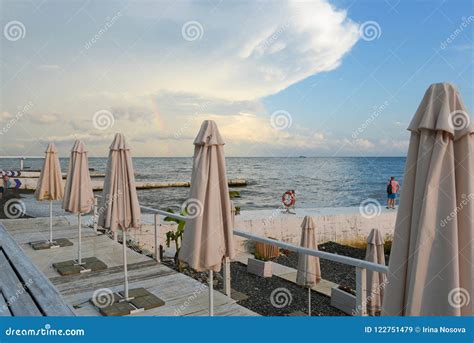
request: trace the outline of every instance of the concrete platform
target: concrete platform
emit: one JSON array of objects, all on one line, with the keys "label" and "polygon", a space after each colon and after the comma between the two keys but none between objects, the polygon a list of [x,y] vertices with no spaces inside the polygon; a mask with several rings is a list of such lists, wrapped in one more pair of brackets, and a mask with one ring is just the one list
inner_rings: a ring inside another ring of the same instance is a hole
[{"label": "concrete platform", "polygon": [[[273,275],[284,279],[293,283],[296,283],[297,270],[296,269],[272,262],[272,271]],[[313,287],[311,289],[321,294],[331,297],[331,288],[339,285],[326,279],[321,279],[321,281]],[[251,258],[255,257],[253,255],[246,253],[238,254],[234,260],[246,265],[249,257]]]},{"label": "concrete platform", "polygon": [[[77,255],[77,227],[64,217],[53,221],[53,230],[58,236],[68,238],[75,245],[59,249],[33,250],[29,244],[31,241],[49,238],[49,218],[10,220],[1,220],[7,230],[39,270],[48,277],[61,294],[64,300],[78,316],[101,316],[100,312],[90,301],[93,296],[102,290],[109,292],[119,292],[123,290],[123,280],[122,245],[103,235],[96,235],[91,228],[83,228],[82,235],[82,248],[83,256],[95,256],[107,264],[108,269],[101,271],[61,277],[53,267],[51,263],[75,259]],[[156,262],[152,259],[128,249],[129,288],[144,288],[165,302],[163,306],[132,314],[132,316],[208,316],[208,290],[207,286],[193,279]],[[236,301],[216,290],[214,290],[214,312],[216,316],[257,316],[259,315],[237,304]]]}]

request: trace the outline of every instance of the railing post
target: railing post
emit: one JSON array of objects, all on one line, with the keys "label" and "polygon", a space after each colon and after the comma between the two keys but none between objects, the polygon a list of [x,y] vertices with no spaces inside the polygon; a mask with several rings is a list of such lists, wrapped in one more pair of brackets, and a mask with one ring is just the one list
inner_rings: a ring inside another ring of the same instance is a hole
[{"label": "railing post", "polygon": [[97,234],[98,230],[98,198],[96,197],[94,197],[93,212],[93,228],[95,233]]},{"label": "railing post", "polygon": [[161,262],[160,257],[160,251],[159,247],[160,243],[159,242],[159,234],[160,218],[158,214],[154,214],[154,248],[155,260],[159,263]]},{"label": "railing post", "polygon": [[223,266],[223,288],[224,294],[225,294],[230,297],[231,295],[231,281],[230,262],[230,258],[226,257],[224,257]]},{"label": "railing post", "polygon": [[361,316],[367,316],[367,304],[366,297],[367,293],[366,280],[366,269],[364,268],[356,267],[356,312]]},{"label": "railing post", "polygon": [[24,157],[20,157],[20,171],[23,171],[24,167],[24,159],[25,161]]}]

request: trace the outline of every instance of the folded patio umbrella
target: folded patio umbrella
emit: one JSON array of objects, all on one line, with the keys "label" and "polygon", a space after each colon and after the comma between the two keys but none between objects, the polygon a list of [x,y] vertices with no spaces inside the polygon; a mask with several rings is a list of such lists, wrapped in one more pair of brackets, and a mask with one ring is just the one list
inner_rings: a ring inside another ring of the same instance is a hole
[{"label": "folded patio umbrella", "polygon": [[49,244],[53,246],[52,215],[52,201],[62,199],[64,195],[64,190],[63,186],[61,169],[57,151],[54,143],[50,143],[46,149],[44,161],[38,181],[35,193],[35,196],[38,201],[49,200],[50,212],[50,235]]},{"label": "folded patio umbrella", "polygon": [[474,171],[474,125],[465,108],[458,92],[452,84],[440,83],[429,87],[409,127],[411,135],[405,170],[403,188],[396,223],[389,265],[388,284],[384,293],[382,314],[419,316],[430,315],[443,316],[472,315],[473,273],[473,255]]},{"label": "folded patio umbrella", "polygon": [[87,153],[83,142],[79,140],[76,140],[72,149],[70,158],[62,208],[68,212],[78,214],[78,264],[82,264],[81,245],[81,214],[90,212],[93,205],[93,191],[89,171]]},{"label": "folded patio umbrella", "polygon": [[[384,288],[386,285],[386,274],[368,270],[367,271],[367,310],[370,315],[375,315],[381,312],[381,308]],[[384,240],[379,230],[374,228],[371,231],[367,239],[367,246],[365,260],[371,262],[383,265],[385,265],[384,244]]]},{"label": "folded patio umbrella", "polygon": [[233,225],[230,200],[227,181],[224,151],[224,142],[214,121],[204,121],[194,142],[195,147],[191,182],[190,197],[187,201],[189,217],[186,226],[179,258],[197,271],[209,270],[209,287],[210,315],[213,316],[213,296],[212,291],[213,271],[220,271],[223,257],[233,258],[235,254],[233,240]]},{"label": "folded patio umbrella", "polygon": [[140,209],[135,184],[133,165],[130,150],[123,134],[117,133],[110,147],[106,173],[102,195],[100,209],[106,209],[100,213],[99,220],[99,225],[114,232],[122,229],[123,237],[122,241],[123,249],[124,279],[124,295],[125,299],[129,299],[128,279],[127,270],[127,251],[126,231],[132,228],[138,228],[140,225]]},{"label": "folded patio umbrella", "polygon": [[[318,257],[299,253],[298,258],[298,264],[296,284],[309,288],[308,289],[308,315],[311,316],[311,288],[321,280],[321,273],[319,259]],[[316,227],[313,218],[309,216],[305,216],[301,225],[302,230],[301,239],[301,247],[316,250],[318,250],[315,238],[315,229]]]}]

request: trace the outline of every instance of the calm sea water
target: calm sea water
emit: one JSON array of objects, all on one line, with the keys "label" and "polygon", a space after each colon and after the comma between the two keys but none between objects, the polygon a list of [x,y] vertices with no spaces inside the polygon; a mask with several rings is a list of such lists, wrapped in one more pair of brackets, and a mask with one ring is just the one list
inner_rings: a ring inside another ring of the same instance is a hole
[{"label": "calm sea water", "polygon": [[[360,206],[360,202],[368,198],[375,198],[384,204],[386,196],[386,183],[390,176],[395,176],[403,186],[403,176],[405,157],[370,157],[288,158],[235,158],[227,158],[228,178],[242,178],[247,180],[248,186],[234,189],[241,191],[241,197],[233,201],[244,210],[277,208],[280,204],[281,195],[287,190],[294,189],[297,195],[297,208]],[[133,158],[137,180],[171,181],[189,181],[191,177],[192,158]],[[177,208],[188,196],[189,188],[171,188],[167,189],[142,190],[138,191],[140,204],[158,208]],[[89,158],[90,167],[99,172],[105,172],[106,158]],[[17,169],[18,161],[0,159],[0,169]],[[36,170],[41,168],[42,160],[27,160],[24,165]],[[62,171],[67,171],[68,159],[61,159]]]}]

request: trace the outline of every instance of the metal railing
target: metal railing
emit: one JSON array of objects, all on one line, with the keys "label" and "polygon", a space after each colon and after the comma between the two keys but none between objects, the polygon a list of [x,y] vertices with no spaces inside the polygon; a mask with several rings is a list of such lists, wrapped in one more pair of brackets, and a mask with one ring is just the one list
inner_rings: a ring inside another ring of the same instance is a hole
[{"label": "metal railing", "polygon": [[[366,308],[367,302],[367,287],[366,283],[367,277],[367,270],[386,274],[388,271],[388,267],[383,265],[350,257],[307,248],[245,232],[240,230],[234,229],[234,235],[253,241],[269,244],[280,248],[299,253],[317,257],[331,261],[352,266],[356,268],[356,308],[355,312],[361,316],[366,316],[367,312]],[[160,258],[159,243],[159,235],[158,228],[160,225],[160,216],[165,216],[179,220],[188,221],[189,217],[183,216],[178,214],[156,209],[146,206],[140,206],[141,208],[154,213],[154,254],[156,262],[161,262]],[[229,296],[231,292],[230,267],[230,258],[225,258],[223,264],[224,293]],[[97,198],[102,197],[99,195],[94,196],[94,230],[97,231],[97,225],[98,203]],[[118,240],[115,234],[113,239]]]},{"label": "metal railing", "polygon": [[234,235],[254,241],[273,245],[288,250],[299,253],[317,257],[328,260],[352,266],[356,268],[356,305],[355,312],[361,316],[367,316],[367,311],[366,307],[367,303],[367,272],[366,274],[367,269],[372,271],[386,274],[388,271],[388,267],[383,265],[346,256],[310,249],[280,241],[275,240],[259,236],[246,232],[238,230],[234,230]]}]

